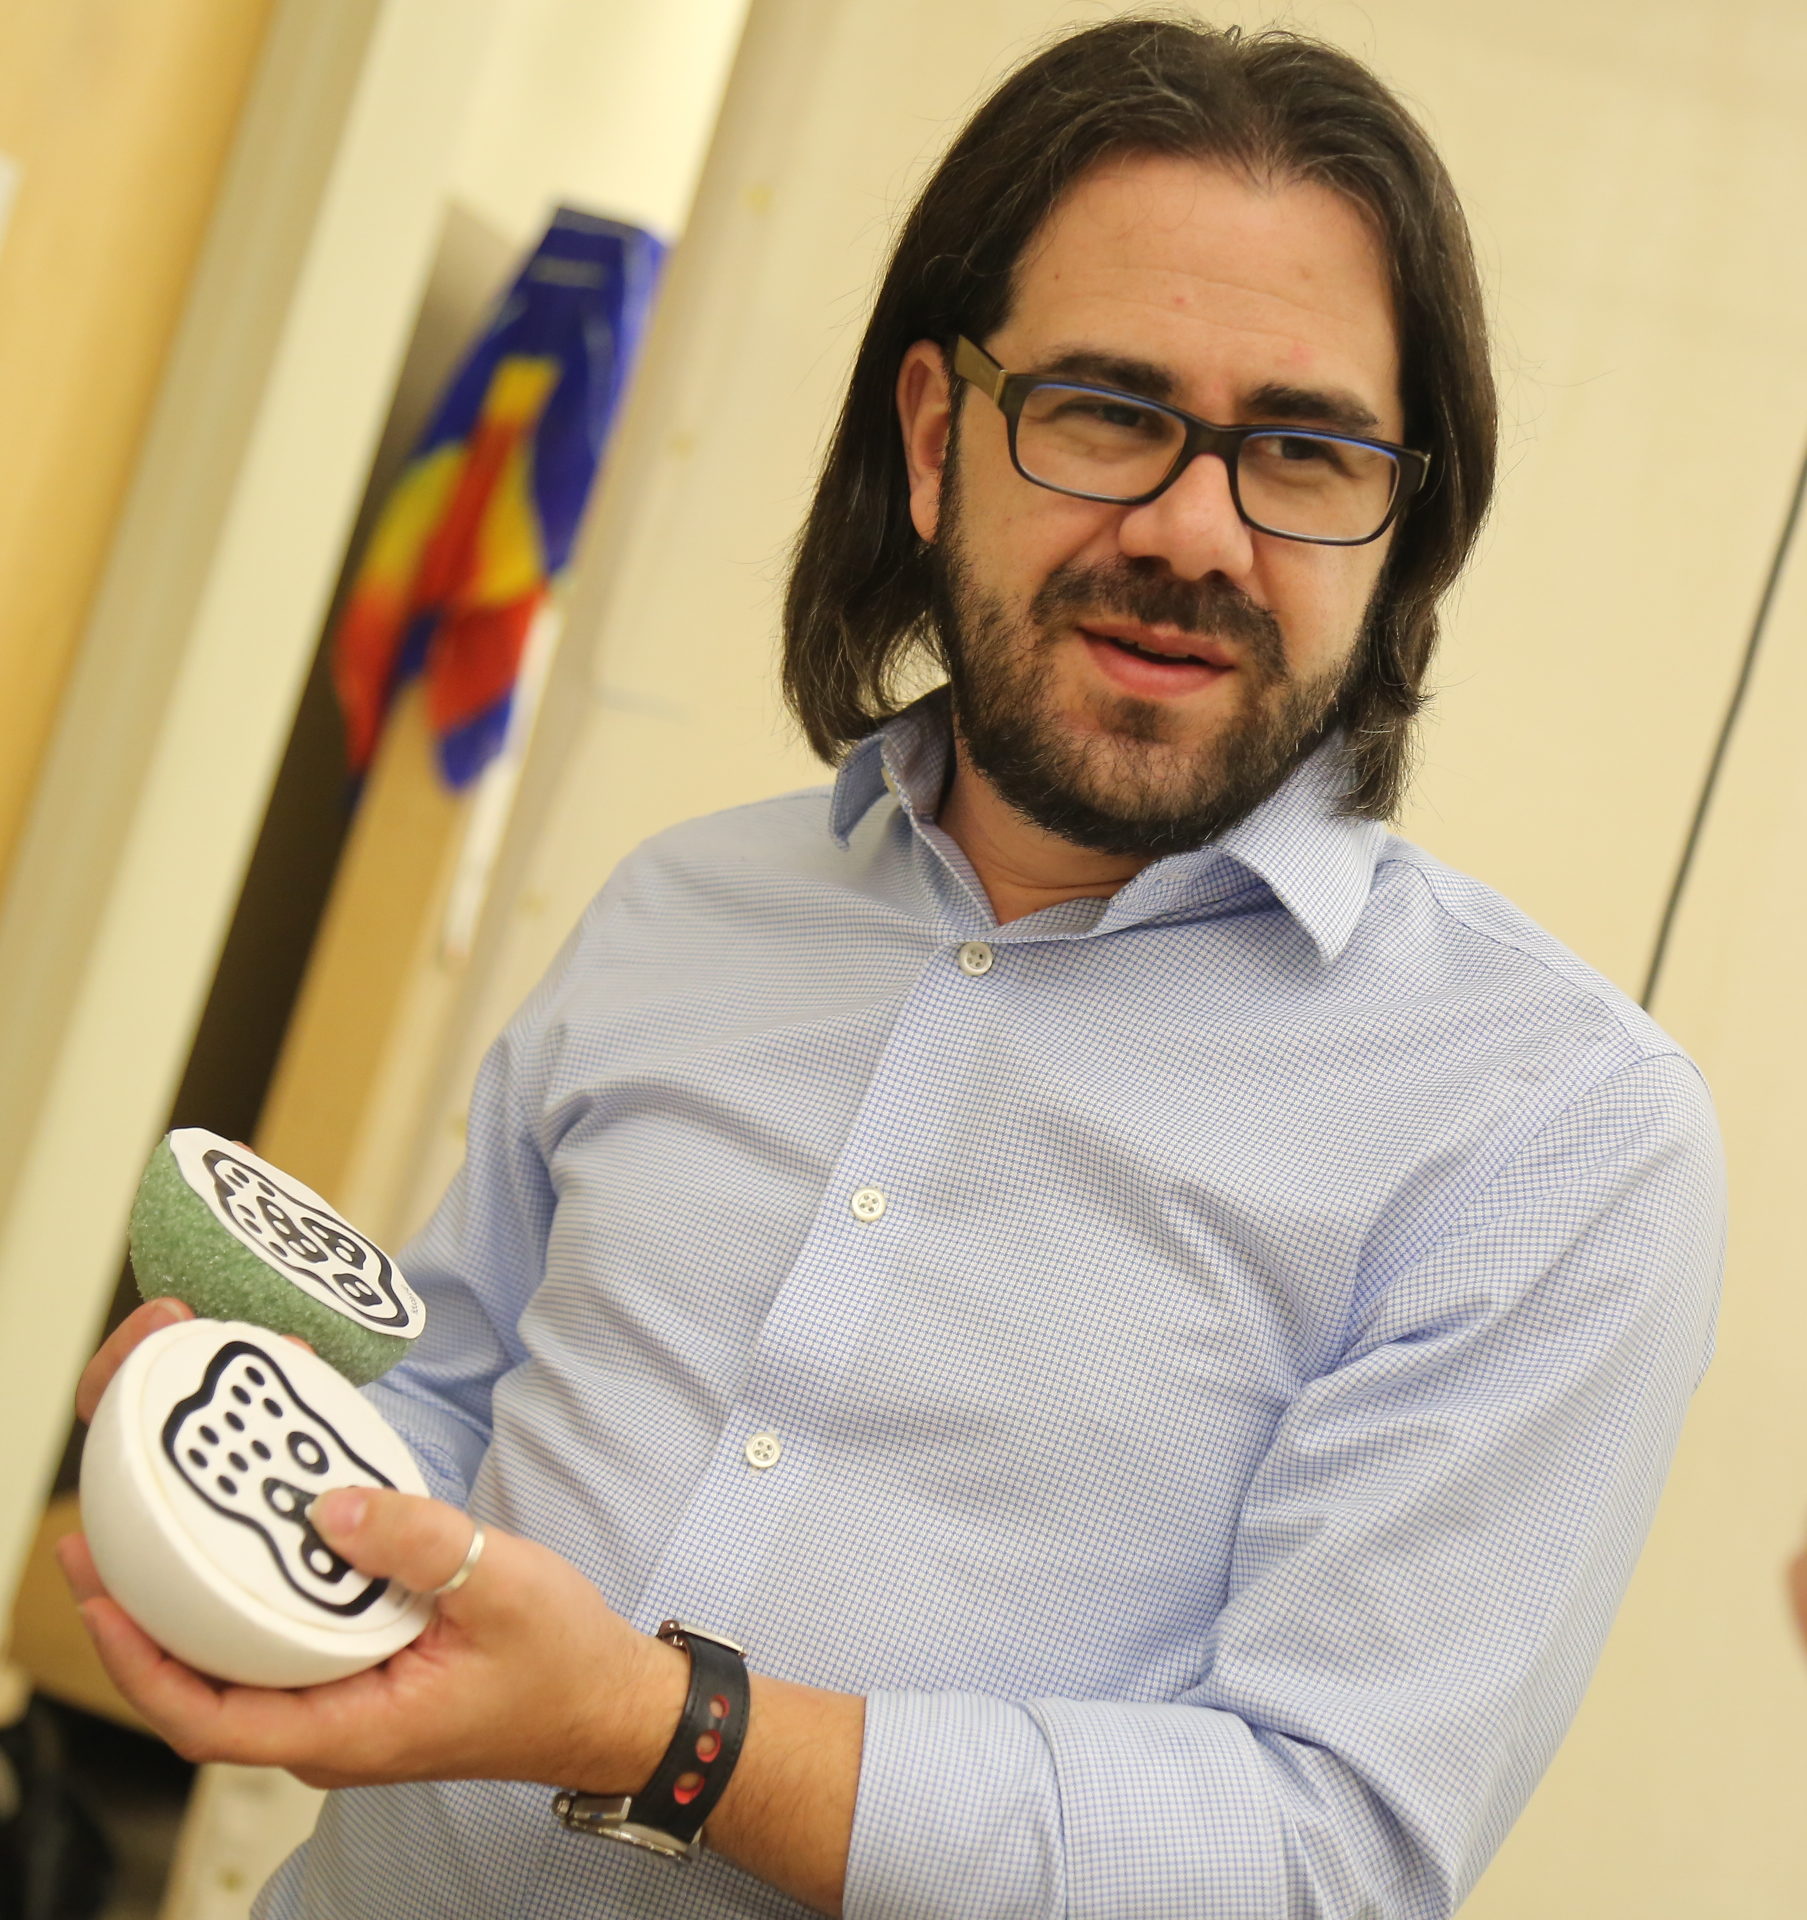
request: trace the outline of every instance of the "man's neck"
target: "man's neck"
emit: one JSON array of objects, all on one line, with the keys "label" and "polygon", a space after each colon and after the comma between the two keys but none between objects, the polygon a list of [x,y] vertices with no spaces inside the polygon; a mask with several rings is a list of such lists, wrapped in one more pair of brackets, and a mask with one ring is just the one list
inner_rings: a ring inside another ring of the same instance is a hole
[{"label": "man's neck", "polygon": [[977,874],[1000,926],[1071,898],[1110,897],[1149,863],[1145,857],[1098,854],[1039,828],[1010,806],[971,764],[957,735],[953,744],[953,771],[936,822],[955,841]]}]

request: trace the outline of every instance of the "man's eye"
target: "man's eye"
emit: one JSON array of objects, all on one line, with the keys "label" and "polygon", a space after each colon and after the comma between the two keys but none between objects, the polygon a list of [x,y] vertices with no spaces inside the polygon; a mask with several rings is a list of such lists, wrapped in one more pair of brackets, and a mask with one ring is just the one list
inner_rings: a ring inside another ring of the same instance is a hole
[{"label": "man's eye", "polygon": [[1160,419],[1146,410],[1118,402],[1099,401],[1091,404],[1088,412],[1100,425],[1129,432],[1149,432],[1158,431]]},{"label": "man's eye", "polygon": [[1297,475],[1346,476],[1352,473],[1352,457],[1359,458],[1366,450],[1334,441],[1289,434],[1254,436],[1245,444],[1244,459],[1271,470],[1287,466]]},{"label": "man's eye", "polygon": [[1048,423],[1072,430],[1104,435],[1116,435],[1146,439],[1161,439],[1166,431],[1162,416],[1128,402],[1110,399],[1074,396],[1062,402],[1048,415]]}]

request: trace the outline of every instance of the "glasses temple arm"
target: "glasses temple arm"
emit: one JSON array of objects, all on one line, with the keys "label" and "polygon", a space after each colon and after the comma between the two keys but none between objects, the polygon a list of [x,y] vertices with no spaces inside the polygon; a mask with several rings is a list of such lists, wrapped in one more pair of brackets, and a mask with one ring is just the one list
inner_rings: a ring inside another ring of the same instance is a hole
[{"label": "glasses temple arm", "polygon": [[1001,395],[1008,376],[1003,368],[987,354],[964,336],[956,336],[951,363],[955,375],[977,386],[995,404],[1001,404]]}]

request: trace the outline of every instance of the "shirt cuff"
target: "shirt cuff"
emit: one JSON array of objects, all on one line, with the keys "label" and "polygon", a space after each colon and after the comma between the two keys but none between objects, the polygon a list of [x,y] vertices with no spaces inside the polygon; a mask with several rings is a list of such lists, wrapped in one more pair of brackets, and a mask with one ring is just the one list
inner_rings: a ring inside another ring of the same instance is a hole
[{"label": "shirt cuff", "polygon": [[878,1692],[868,1695],[858,1797],[844,1893],[845,1920],[1056,1920],[1066,1912],[1059,1790],[1047,1743],[1028,1712],[1003,1700],[977,1694]]},{"label": "shirt cuff", "polygon": [[[1071,1920],[1097,1920],[1125,1914],[1275,1915],[1303,1910],[1344,1912],[1335,1902],[1322,1908],[1297,1898],[1279,1805],[1255,1734],[1240,1717],[1210,1708],[1172,1703],[1079,1702],[1046,1699],[1027,1708],[1045,1739],[1060,1785]],[[1368,1910],[1360,1901],[1346,1911]]]},{"label": "shirt cuff", "polygon": [[865,1742],[845,1893],[846,1920],[1114,1920],[1125,1914],[1271,1915],[1293,1910],[1294,1887],[1280,1810],[1254,1735],[1242,1720],[1214,1709],[1167,1703],[1039,1701],[1020,1706],[982,1695],[877,1693],[868,1697]]}]

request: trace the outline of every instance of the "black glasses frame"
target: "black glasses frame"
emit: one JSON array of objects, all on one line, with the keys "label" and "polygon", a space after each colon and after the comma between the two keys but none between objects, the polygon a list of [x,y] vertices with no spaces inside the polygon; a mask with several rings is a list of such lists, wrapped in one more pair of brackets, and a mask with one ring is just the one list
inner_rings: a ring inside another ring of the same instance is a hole
[{"label": "black glasses frame", "polygon": [[[954,374],[985,393],[1005,417],[1011,462],[1023,479],[1056,493],[1107,503],[1133,506],[1147,503],[1166,491],[1197,456],[1208,453],[1222,459],[1227,469],[1232,500],[1240,519],[1254,530],[1297,542],[1342,547],[1370,544],[1389,528],[1424,484],[1432,459],[1428,453],[1386,441],[1321,429],[1271,423],[1234,427],[1219,426],[1168,404],[1123,390],[1036,373],[1009,373],[984,350],[964,336],[956,336],[951,358]],[[1120,399],[1179,421],[1185,434],[1171,468],[1156,486],[1131,497],[1093,493],[1058,485],[1026,470],[1019,456],[1017,442],[1019,415],[1030,392],[1044,386]],[[1240,451],[1247,439],[1280,434],[1361,447],[1390,457],[1397,477],[1385,517],[1371,533],[1355,538],[1304,535],[1268,525],[1247,512],[1241,497],[1238,470]]]}]

